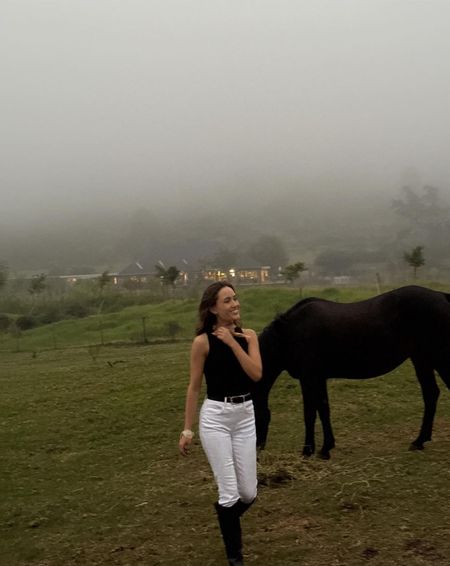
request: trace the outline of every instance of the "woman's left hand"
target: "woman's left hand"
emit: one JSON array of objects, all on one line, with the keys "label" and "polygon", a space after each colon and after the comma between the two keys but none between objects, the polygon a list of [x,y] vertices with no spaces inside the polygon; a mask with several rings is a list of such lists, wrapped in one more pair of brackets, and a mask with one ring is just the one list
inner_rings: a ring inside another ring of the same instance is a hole
[{"label": "woman's left hand", "polygon": [[182,435],[180,436],[179,445],[179,450],[181,454],[181,455],[186,456],[189,454],[189,450],[192,442],[192,438],[188,438]]},{"label": "woman's left hand", "polygon": [[215,336],[229,346],[231,346],[234,341],[234,335],[228,328],[224,327],[218,327],[213,333]]},{"label": "woman's left hand", "polygon": [[255,339],[255,335],[242,332],[236,332],[232,334],[234,335],[232,336],[242,337],[240,338],[245,338],[248,344],[250,344],[253,339]]}]

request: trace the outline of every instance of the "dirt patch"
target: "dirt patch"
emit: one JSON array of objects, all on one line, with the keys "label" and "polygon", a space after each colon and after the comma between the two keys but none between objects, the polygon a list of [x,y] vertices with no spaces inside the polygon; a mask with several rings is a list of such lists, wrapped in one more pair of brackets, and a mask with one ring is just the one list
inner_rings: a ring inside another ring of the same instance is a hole
[{"label": "dirt patch", "polygon": [[375,549],[377,548],[370,547],[366,547],[362,552],[363,557],[368,560],[369,560],[375,557],[379,554],[379,550]]},{"label": "dirt patch", "polygon": [[445,559],[444,555],[439,552],[433,544],[425,540],[421,539],[414,539],[405,543],[405,549],[407,553],[414,556],[418,556],[426,559],[429,561],[441,561]]}]

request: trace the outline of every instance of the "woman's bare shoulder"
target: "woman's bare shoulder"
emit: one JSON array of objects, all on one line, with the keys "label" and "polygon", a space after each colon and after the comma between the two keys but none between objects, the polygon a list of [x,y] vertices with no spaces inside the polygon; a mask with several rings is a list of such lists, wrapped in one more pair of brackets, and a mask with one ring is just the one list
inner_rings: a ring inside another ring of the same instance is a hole
[{"label": "woman's bare shoulder", "polygon": [[202,334],[196,336],[193,341],[192,346],[192,351],[195,351],[201,353],[207,353],[209,349],[209,343],[208,338],[206,333],[202,333]]}]

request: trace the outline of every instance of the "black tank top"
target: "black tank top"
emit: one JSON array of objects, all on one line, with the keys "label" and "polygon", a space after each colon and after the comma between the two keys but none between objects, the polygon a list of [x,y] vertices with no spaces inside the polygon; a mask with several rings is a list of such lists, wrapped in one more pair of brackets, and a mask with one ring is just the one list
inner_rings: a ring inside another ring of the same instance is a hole
[{"label": "black tank top", "polygon": [[[209,352],[205,360],[204,369],[208,397],[219,398],[228,396],[243,395],[249,392],[252,384],[252,380],[245,372],[230,347],[211,333],[207,333],[209,344]],[[248,352],[248,344],[246,339],[241,337],[235,337],[245,352]]]}]

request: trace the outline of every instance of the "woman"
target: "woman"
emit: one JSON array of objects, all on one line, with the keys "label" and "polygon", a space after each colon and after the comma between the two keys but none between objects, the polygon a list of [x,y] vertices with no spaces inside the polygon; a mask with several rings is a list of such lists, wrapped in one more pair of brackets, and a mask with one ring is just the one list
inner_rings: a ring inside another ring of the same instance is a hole
[{"label": "woman", "polygon": [[236,566],[243,565],[240,518],[253,502],[257,495],[256,440],[254,410],[250,392],[252,383],[258,381],[262,375],[262,365],[257,336],[253,330],[240,328],[240,305],[233,286],[228,282],[221,281],[212,284],[205,290],[199,306],[199,323],[191,351],[190,378],[186,400],[184,429],[180,435],[179,448],[182,455],[187,455],[194,435],[192,428],[195,418],[203,376],[205,375],[207,394],[200,412],[199,430],[201,443],[213,471],[219,494],[215,507],[229,563]]}]

